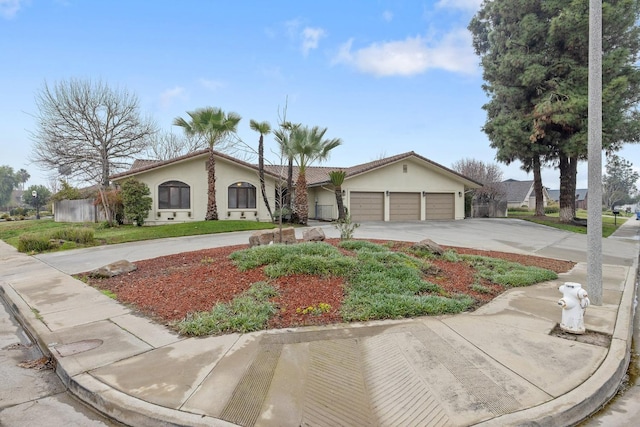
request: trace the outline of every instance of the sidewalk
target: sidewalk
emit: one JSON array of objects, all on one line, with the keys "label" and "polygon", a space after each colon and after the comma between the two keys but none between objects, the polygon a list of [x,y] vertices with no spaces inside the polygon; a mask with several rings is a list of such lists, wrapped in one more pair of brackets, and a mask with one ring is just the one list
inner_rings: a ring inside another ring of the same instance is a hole
[{"label": "sidewalk", "polygon": [[[76,251],[68,255],[28,257],[0,241],[0,291],[44,349],[57,360],[57,373],[76,395],[113,418],[132,426],[178,425],[183,426],[256,426],[414,425],[419,426],[514,425],[537,421],[538,425],[567,425],[577,422],[599,408],[615,392],[628,366],[631,339],[640,224],[632,218],[603,244],[603,306],[589,306],[585,320],[587,329],[612,336],[610,344],[600,345],[578,342],[549,335],[560,319],[558,285],[568,280],[586,284],[586,237],[515,220],[470,220],[432,224],[371,224],[358,228],[357,237],[388,238],[417,241],[427,236],[442,244],[519,252],[575,260],[579,265],[555,281],[509,291],[475,312],[458,315],[321,327],[312,327],[203,338],[184,338],[154,323],[60,271],[92,251]],[[128,244],[118,253],[97,252],[102,266],[111,256],[134,261],[147,254],[140,245]],[[247,232],[196,239],[209,247],[248,242]],[[180,250],[183,239],[147,247]],[[336,231],[325,225],[324,232],[331,238]],[[194,239],[188,247],[199,250]]]}]

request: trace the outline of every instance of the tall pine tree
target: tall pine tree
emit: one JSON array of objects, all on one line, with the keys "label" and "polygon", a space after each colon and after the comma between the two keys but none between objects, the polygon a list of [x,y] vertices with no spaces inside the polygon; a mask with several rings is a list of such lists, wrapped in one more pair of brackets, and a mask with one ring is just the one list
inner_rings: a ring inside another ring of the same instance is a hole
[{"label": "tall pine tree", "polygon": [[[476,53],[480,56],[485,83],[483,87],[491,100],[483,107],[487,112],[487,120],[483,129],[490,138],[492,147],[497,149],[497,160],[508,163],[519,160],[524,170],[533,171],[537,194],[541,201],[542,187],[539,171],[541,165],[552,164],[560,168],[560,215],[563,222],[571,221],[575,213],[575,197],[577,162],[587,158],[588,64],[588,0],[486,0],[469,25]],[[635,65],[640,47],[640,32],[635,24],[640,16],[640,1],[635,0],[603,1],[603,148],[608,152],[618,150],[624,142],[638,142],[640,138],[637,106],[640,99],[640,72]]]}]

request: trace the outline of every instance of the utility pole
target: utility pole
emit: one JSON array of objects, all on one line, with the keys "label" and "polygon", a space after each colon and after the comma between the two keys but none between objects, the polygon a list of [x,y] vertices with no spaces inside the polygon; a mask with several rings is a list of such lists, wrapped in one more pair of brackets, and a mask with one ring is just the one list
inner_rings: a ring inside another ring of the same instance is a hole
[{"label": "utility pole", "polygon": [[589,192],[588,196],[587,243],[587,291],[591,303],[598,306],[602,305],[602,161],[602,0],[589,0],[589,35],[588,114],[588,184]]}]

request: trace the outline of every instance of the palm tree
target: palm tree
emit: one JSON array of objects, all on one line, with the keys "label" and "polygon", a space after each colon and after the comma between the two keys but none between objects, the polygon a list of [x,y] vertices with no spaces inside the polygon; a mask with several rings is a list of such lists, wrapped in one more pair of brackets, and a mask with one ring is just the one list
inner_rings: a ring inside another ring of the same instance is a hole
[{"label": "palm tree", "polygon": [[329,139],[323,139],[327,129],[316,127],[310,129],[307,127],[298,127],[293,129],[284,148],[284,153],[294,160],[299,169],[296,183],[294,211],[297,215],[299,223],[306,225],[308,221],[308,205],[307,194],[306,167],[310,164],[316,161],[323,161],[327,159],[331,150],[342,144],[342,142],[339,138]]},{"label": "palm tree", "polygon": [[346,176],[346,171],[329,171],[329,177],[330,181],[334,187],[335,194],[338,208],[338,220],[344,220],[346,215],[345,214],[345,209],[343,200],[342,195],[342,185]]},{"label": "palm tree", "polygon": [[203,137],[209,142],[209,156],[207,164],[208,176],[208,196],[207,211],[205,216],[205,220],[218,220],[215,189],[215,166],[214,147],[231,134],[235,133],[239,122],[242,117],[235,113],[225,114],[220,108],[206,107],[187,113],[191,119],[188,121],[180,117],[174,118],[173,125],[182,127],[187,135],[198,135]]},{"label": "palm tree", "polygon": [[301,126],[301,124],[295,124],[285,120],[280,125],[280,129],[274,131],[275,138],[280,147],[281,155],[287,158],[287,190],[284,199],[279,201],[282,214],[282,207],[286,207],[291,215],[290,217],[292,222],[295,216],[291,205],[291,196],[293,192],[293,157],[288,151],[287,147],[289,146],[290,136],[293,131]]},{"label": "palm tree", "polygon": [[271,127],[268,121],[258,122],[252,119],[250,122],[250,128],[260,134],[258,150],[258,163],[260,185],[262,196],[267,210],[271,218],[273,218],[273,216],[266,192],[264,172],[264,135],[271,133]]}]

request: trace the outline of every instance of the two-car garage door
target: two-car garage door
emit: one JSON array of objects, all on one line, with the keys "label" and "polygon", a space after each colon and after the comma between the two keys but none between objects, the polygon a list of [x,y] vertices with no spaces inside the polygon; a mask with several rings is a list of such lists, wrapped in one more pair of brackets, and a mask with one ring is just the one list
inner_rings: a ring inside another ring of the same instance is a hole
[{"label": "two-car garage door", "polygon": [[[350,192],[350,212],[354,221],[384,221],[384,210],[385,192]],[[421,193],[391,192],[388,197],[389,205],[389,221],[410,221],[421,220],[421,204],[422,197]],[[454,219],[455,206],[453,193],[426,193],[424,197],[426,220],[433,220]]]}]

